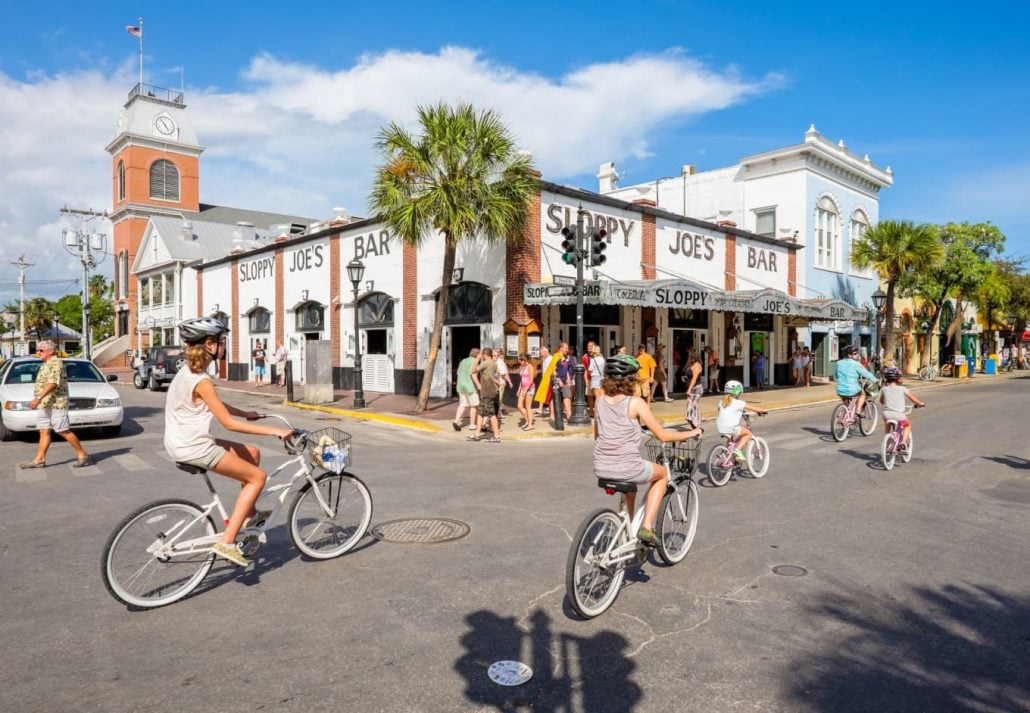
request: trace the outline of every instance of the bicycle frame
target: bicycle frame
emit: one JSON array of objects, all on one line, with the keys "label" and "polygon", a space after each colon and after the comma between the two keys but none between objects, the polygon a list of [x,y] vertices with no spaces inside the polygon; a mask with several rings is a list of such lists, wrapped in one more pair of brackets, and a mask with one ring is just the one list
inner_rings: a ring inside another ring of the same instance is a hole
[{"label": "bicycle frame", "polygon": [[[734,453],[741,439],[739,435],[730,436],[724,435],[722,437],[725,441],[726,451],[721,462],[719,463],[720,467],[727,468],[731,467],[736,468],[737,462]],[[748,428],[752,430],[752,436],[754,436],[753,427],[753,416],[749,413],[744,413],[742,417]]]}]

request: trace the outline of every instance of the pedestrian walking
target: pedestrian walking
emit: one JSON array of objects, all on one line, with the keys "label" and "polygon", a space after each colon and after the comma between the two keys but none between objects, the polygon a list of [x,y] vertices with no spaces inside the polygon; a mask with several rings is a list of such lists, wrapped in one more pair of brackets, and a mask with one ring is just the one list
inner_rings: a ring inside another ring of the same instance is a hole
[{"label": "pedestrian walking", "polygon": [[499,388],[498,400],[499,406],[499,417],[507,416],[507,411],[504,407],[504,396],[506,389],[512,387],[512,382],[509,375],[509,372],[505,357],[501,349],[497,349],[494,353],[497,370],[498,375],[502,382]]},{"label": "pedestrian walking", "polygon": [[558,381],[562,399],[562,404],[552,404],[552,412],[557,408],[562,408],[566,422],[571,417],[572,387],[574,372],[574,365],[569,353],[569,346],[567,342],[563,342],[559,345],[558,352],[555,356],[556,364],[554,371],[554,376]]},{"label": "pedestrian walking", "polygon": [[764,354],[761,350],[755,350],[753,356],[753,366],[755,378],[754,382],[757,389],[764,389],[766,380],[766,358]]},{"label": "pedestrian walking", "polygon": [[527,354],[523,353],[519,355],[519,389],[517,393],[517,408],[524,418],[521,429],[527,431],[533,430],[534,424],[533,404],[535,368]]},{"label": "pedestrian walking", "polygon": [[650,406],[652,393],[652,385],[654,381],[654,374],[657,364],[653,357],[647,353],[645,345],[641,344],[637,348],[637,353],[636,360],[639,365],[639,369],[637,373],[637,395],[645,400]]},{"label": "pedestrian walking", "polygon": [[260,340],[255,342],[255,347],[252,351],[252,357],[254,362],[255,380],[255,385],[262,388],[265,374],[266,354],[264,343]]},{"label": "pedestrian walking", "polygon": [[712,347],[708,347],[708,369],[709,367],[708,386],[710,392],[719,392],[719,375],[720,371],[719,360],[719,352]]},{"label": "pedestrian walking", "polygon": [[795,348],[792,357],[792,378],[795,386],[800,386],[802,383],[804,370],[802,352],[800,348]]},{"label": "pedestrian walking", "polygon": [[803,379],[805,387],[810,387],[811,385],[812,363],[813,357],[807,345],[802,352],[802,359]]},{"label": "pedestrian walking", "polygon": [[665,355],[665,344],[658,344],[655,356],[655,361],[656,365],[653,377],[653,382],[651,388],[651,400],[655,399],[659,387],[661,388],[664,401],[669,402],[673,401],[669,393],[668,384],[667,365]]},{"label": "pedestrian walking", "polygon": [[46,455],[52,440],[51,431],[56,432],[75,449],[76,461],[72,466],[78,468],[92,464],[91,457],[83,448],[79,440],[71,431],[68,414],[68,387],[67,378],[62,360],[57,356],[55,344],[47,339],[38,344],[37,351],[42,361],[36,376],[33,398],[28,404],[29,409],[38,410],[39,443],[36,455],[32,461],[22,463],[18,466],[23,469],[42,468],[46,467]]},{"label": "pedestrian walking", "polygon": [[551,398],[551,387],[550,382],[555,364],[553,356],[547,346],[540,346],[540,367],[539,371],[541,378],[534,396],[534,402],[539,403],[540,407],[535,413],[539,416],[546,417],[550,414],[548,406]]},{"label": "pedestrian walking", "polygon": [[596,401],[603,393],[602,387],[601,383],[604,377],[606,361],[602,354],[600,346],[595,344],[589,357],[589,389],[588,389],[590,416],[594,416],[596,405]]},{"label": "pedestrian walking", "polygon": [[285,366],[288,354],[287,350],[284,345],[281,339],[277,341],[277,346],[274,355],[276,366],[276,373],[278,385],[282,386],[285,385]]},{"label": "pedestrian walking", "polygon": [[480,351],[477,347],[469,351],[469,356],[460,362],[457,371],[457,379],[456,388],[459,400],[458,407],[452,425],[455,431],[461,431],[465,410],[469,410],[470,425],[468,430],[476,431],[478,408],[480,403],[478,390],[472,378],[472,369],[479,359]]},{"label": "pedestrian walking", "polygon": [[474,433],[466,438],[471,441],[481,441],[481,433],[484,426],[489,423],[493,436],[484,440],[488,442],[495,443],[500,442],[500,430],[498,418],[499,404],[498,400],[499,388],[502,382],[497,373],[497,365],[491,348],[487,347],[482,349],[471,371],[473,381],[477,383],[479,390],[479,412]]}]

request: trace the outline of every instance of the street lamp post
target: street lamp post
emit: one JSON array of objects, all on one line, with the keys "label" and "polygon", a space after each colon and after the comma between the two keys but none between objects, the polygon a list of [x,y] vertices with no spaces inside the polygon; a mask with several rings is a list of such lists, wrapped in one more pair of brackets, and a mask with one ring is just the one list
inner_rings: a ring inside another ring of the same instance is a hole
[{"label": "street lamp post", "polygon": [[53,317],[55,350],[60,351],[60,324],[59,320],[60,314],[55,312]]},{"label": "street lamp post", "polygon": [[582,360],[584,345],[584,300],[585,294],[584,263],[587,252],[583,221],[584,211],[581,204],[577,212],[576,241],[577,267],[576,286],[576,327],[577,331],[576,346],[576,361],[574,367],[574,395],[571,413],[568,423],[572,425],[585,425],[591,423],[586,401],[585,367]]},{"label": "street lamp post", "polygon": [[881,366],[880,361],[880,345],[881,333],[880,326],[881,314],[886,305],[887,295],[881,289],[878,289],[872,294],[871,298],[876,311],[875,326],[876,337],[874,345],[875,351],[875,362],[878,368]]},{"label": "street lamp post", "polygon": [[353,293],[355,357],[354,371],[355,385],[353,408],[357,409],[366,407],[363,389],[362,360],[359,329],[358,304],[359,285],[362,280],[365,269],[363,262],[357,258],[353,258],[346,266],[348,277],[352,283]]},{"label": "street lamp post", "polygon": [[83,284],[82,288],[84,356],[88,359],[92,358],[89,317],[90,311],[90,270],[97,267],[106,254],[106,234],[86,231],[88,222],[98,218],[108,218],[106,211],[98,213],[92,210],[81,210],[64,207],[59,211],[63,214],[78,216],[80,223],[79,230],[64,230],[64,248],[79,259],[83,267]]}]

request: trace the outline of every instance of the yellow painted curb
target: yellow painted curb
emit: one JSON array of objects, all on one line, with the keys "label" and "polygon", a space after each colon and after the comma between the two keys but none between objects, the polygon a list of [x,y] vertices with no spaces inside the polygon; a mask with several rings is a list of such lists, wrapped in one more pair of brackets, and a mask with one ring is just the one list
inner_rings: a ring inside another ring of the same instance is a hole
[{"label": "yellow painted curb", "polygon": [[354,418],[361,420],[376,421],[434,433],[440,433],[444,431],[435,425],[418,420],[372,412],[344,409],[284,401],[284,405],[304,410],[316,411]]}]

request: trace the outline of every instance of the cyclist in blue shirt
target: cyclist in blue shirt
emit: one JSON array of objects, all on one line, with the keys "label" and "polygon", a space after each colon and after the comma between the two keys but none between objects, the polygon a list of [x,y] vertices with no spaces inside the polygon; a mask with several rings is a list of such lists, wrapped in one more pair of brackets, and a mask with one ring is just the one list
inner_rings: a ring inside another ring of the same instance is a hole
[{"label": "cyclist in blue shirt", "polygon": [[861,388],[859,381],[860,377],[876,382],[876,377],[861,365],[857,358],[859,353],[859,348],[855,345],[848,345],[843,350],[843,357],[837,363],[835,369],[835,379],[837,386],[837,393],[845,403],[852,398],[858,397],[856,413],[862,413],[866,397],[865,390]]}]

